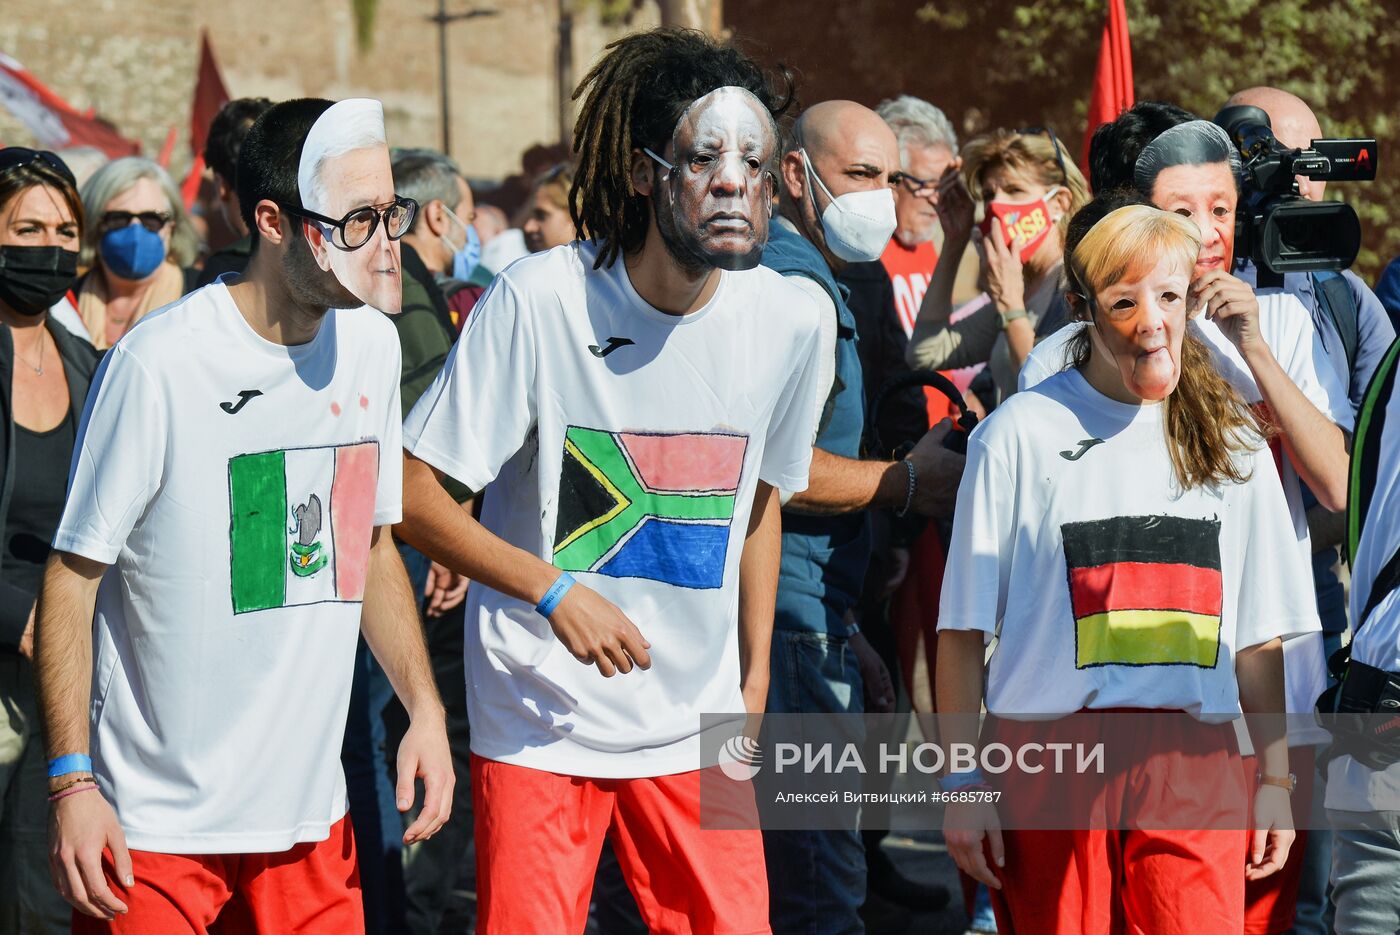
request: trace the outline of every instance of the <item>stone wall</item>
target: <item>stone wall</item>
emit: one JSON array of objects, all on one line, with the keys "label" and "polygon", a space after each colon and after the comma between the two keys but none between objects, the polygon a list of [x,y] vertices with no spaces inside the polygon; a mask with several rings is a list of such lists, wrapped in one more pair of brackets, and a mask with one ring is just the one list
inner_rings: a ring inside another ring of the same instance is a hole
[{"label": "stone wall", "polygon": [[[141,140],[148,155],[158,155],[172,125],[179,133],[172,166],[179,176],[189,164],[188,127],[201,28],[207,30],[226,85],[233,96],[376,97],[384,102],[391,144],[441,147],[437,26],[427,19],[437,11],[437,0],[379,0],[373,42],[367,53],[358,48],[349,0],[6,0],[0,20],[0,47],[77,108],[94,107],[126,135]],[[472,178],[501,178],[519,170],[521,153],[534,144],[558,142],[555,67],[559,0],[448,0],[449,13],[481,5],[499,10],[499,15],[449,24],[451,151]],[[630,27],[604,27],[589,4],[568,0],[583,8],[574,18],[573,55],[576,82],[608,42],[628,29],[654,25],[658,16],[654,2],[643,4]],[[0,111],[0,143],[29,144],[33,140],[8,112]]]}]

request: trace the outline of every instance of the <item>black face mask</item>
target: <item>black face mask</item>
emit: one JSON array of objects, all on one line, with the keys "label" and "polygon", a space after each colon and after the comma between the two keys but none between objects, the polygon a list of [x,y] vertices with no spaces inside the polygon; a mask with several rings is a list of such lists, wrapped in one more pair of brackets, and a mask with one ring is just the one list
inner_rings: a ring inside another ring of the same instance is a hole
[{"label": "black face mask", "polygon": [[22,315],[34,316],[46,311],[69,290],[77,276],[78,252],[55,246],[34,246],[4,245],[0,248],[0,301]]}]

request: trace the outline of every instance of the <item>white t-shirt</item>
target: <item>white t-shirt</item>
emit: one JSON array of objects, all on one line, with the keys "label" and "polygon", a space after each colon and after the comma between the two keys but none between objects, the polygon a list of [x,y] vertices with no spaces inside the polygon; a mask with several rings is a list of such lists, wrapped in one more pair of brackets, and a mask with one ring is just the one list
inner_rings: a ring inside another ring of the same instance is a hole
[{"label": "white t-shirt", "polygon": [[405,443],[410,452],[485,495],[481,521],[493,534],[564,569],[620,608],[648,639],[653,667],[608,679],[573,658],[533,606],[481,586],[469,589],[465,654],[473,753],[490,759],[570,775],[616,778],[667,775],[700,768],[700,714],[743,712],[737,638],[739,563],[757,481],[795,492],[807,488],[818,387],[818,314],[809,296],[767,268],[724,273],[709,304],[685,316],[663,314],[640,299],[621,261],[594,271],[595,244],[575,243],[521,259],[498,275],[473,312],[446,366],[404,422]]},{"label": "white t-shirt", "polygon": [[1269,640],[1319,629],[1306,567],[1288,543],[1288,517],[1272,458],[1265,447],[1247,455],[1252,478],[1244,484],[1179,491],[1166,444],[1161,405],[1135,406],[1113,401],[1093,390],[1078,371],[1070,369],[1008,399],[970,435],[967,464],[960,486],[939,615],[939,630],[980,630],[1000,637],[990,661],[986,695],[987,711],[1004,717],[1064,715],[1085,708],[1139,707],[1184,710],[1205,721],[1225,722],[1240,714],[1234,663],[1237,651]]},{"label": "white t-shirt", "polygon": [[347,809],[340,757],[373,528],[401,519],[402,470],[398,338],[392,323],[369,307],[328,312],[314,341],[294,348],[270,343],[251,330],[222,283],[214,283],[145,318],[107,354],[92,385],[75,450],[68,499],[53,547],[111,565],[100,584],[96,604],[91,753],[100,786],[114,803],[131,848],[168,853],[283,852],[299,842],[323,840]]},{"label": "white t-shirt", "polygon": [[[1287,294],[1258,295],[1261,334],[1283,370],[1317,409],[1344,430],[1352,430],[1354,415],[1345,387],[1330,364],[1310,314],[1295,296]],[[1284,643],[1288,712],[1298,714],[1312,713],[1317,697],[1325,689],[1326,665],[1321,633]],[[1191,321],[1190,328],[1209,348],[1218,370],[1251,406],[1260,403],[1263,397],[1249,368],[1236,347],[1214,321],[1199,316]],[[1024,390],[1068,366],[1067,343],[1088,323],[1078,322],[1066,325],[1036,346],[1024,365],[1017,383]],[[1311,549],[1300,479],[1290,459],[1281,456],[1281,479],[1293,526],[1293,535],[1311,581]],[[1294,718],[1289,740],[1294,745],[1327,742],[1327,732]],[[1315,593],[1306,605],[1316,612]]]},{"label": "white t-shirt", "polygon": [[[1400,547],[1400,393],[1392,392],[1388,398],[1379,399],[1372,413],[1367,439],[1380,439],[1373,481],[1365,471],[1371,498],[1363,518],[1363,532],[1351,568],[1350,611],[1355,634],[1351,646],[1352,659],[1389,672],[1400,672],[1400,588],[1386,595],[1363,621],[1362,616],[1379,574]],[[1343,755],[1330,763],[1326,800],[1327,808],[1357,811],[1400,810],[1400,763],[1383,770],[1374,770]]]}]

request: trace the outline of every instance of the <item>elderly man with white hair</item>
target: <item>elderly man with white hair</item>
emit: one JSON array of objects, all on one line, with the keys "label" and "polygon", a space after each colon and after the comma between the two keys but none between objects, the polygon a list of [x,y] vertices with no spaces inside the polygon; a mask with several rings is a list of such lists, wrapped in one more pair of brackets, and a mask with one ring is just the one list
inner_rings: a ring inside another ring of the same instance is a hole
[{"label": "elderly man with white hair", "polygon": [[[960,167],[956,133],[948,117],[938,107],[908,94],[883,101],[875,110],[895,134],[899,147],[901,171],[895,176],[897,230],[881,257],[894,288],[898,315],[906,335],[911,334],[922,298],[931,278],[941,246],[942,230],[938,220],[938,184],[947,169]],[[976,257],[969,251],[970,265],[960,268],[958,285],[955,289],[955,302],[975,297]]]}]

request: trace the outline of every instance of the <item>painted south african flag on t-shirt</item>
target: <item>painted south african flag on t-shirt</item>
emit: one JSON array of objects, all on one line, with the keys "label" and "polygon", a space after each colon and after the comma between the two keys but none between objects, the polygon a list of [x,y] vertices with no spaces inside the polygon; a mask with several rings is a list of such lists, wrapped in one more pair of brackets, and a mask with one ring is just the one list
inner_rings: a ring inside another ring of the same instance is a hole
[{"label": "painted south african flag on t-shirt", "polygon": [[553,557],[555,565],[569,572],[592,572],[617,578],[645,578],[687,588],[712,589],[722,586],[731,527],[748,436],[722,433],[626,433],[571,426],[565,433]]},{"label": "painted south african flag on t-shirt", "polygon": [[1222,597],[1219,521],[1158,515],[1114,517],[1096,521],[1065,523],[1061,527],[1068,569],[1068,580],[1075,623],[1076,669],[1108,665],[1187,665],[1213,669],[1219,655]]}]

